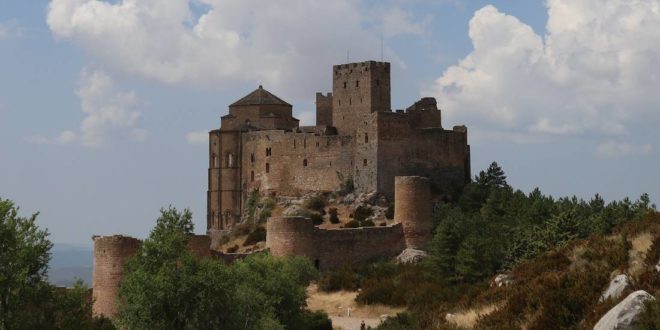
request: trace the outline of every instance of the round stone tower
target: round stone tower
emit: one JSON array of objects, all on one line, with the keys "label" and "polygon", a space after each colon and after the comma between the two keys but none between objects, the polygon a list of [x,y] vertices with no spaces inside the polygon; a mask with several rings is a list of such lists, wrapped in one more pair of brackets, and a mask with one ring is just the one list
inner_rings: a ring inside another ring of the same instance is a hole
[{"label": "round stone tower", "polygon": [[395,179],[395,209],[394,220],[402,224],[406,245],[408,248],[423,249],[431,238],[432,232],[432,213],[430,182],[428,178],[416,176],[397,176]]},{"label": "round stone tower", "polygon": [[308,218],[298,217],[270,217],[267,222],[267,227],[266,246],[270,249],[270,253],[274,256],[289,256],[300,255],[313,259],[316,253],[314,245],[314,226],[312,220]]},{"label": "round stone tower", "polygon": [[127,260],[136,253],[141,243],[140,240],[130,237],[119,235],[111,236],[97,236],[93,238],[94,242],[94,254],[93,277],[92,282],[94,303],[93,308],[93,314],[96,316],[104,316],[110,318],[114,317],[116,311],[117,289],[123,275],[124,265]]}]

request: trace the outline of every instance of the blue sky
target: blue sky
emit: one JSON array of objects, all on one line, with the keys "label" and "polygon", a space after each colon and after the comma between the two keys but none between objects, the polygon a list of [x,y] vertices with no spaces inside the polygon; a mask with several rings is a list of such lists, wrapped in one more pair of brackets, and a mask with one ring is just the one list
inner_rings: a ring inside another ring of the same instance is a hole
[{"label": "blue sky", "polygon": [[576,195],[587,199],[597,192],[609,200],[649,193],[654,202],[660,197],[658,115],[660,79],[660,0],[437,1],[415,0],[324,1],[192,0],[163,1],[153,0],[70,0],[40,1],[3,0],[0,4],[0,197],[15,200],[25,213],[40,211],[39,224],[48,228],[55,242],[90,243],[90,235],[119,233],[145,237],[163,205],[192,208],[197,232],[205,231],[205,211],[207,150],[204,133],[219,126],[219,117],[227,112],[227,105],[261,85],[293,104],[297,116],[307,123],[313,123],[314,92],[331,90],[331,65],[345,62],[348,49],[351,61],[381,59],[380,38],[384,41],[384,58],[392,63],[393,108],[404,108],[422,96],[435,96],[442,108],[444,127],[462,124],[469,126],[473,172],[484,168],[493,160],[500,162],[514,186],[528,192],[535,187],[556,196]]}]

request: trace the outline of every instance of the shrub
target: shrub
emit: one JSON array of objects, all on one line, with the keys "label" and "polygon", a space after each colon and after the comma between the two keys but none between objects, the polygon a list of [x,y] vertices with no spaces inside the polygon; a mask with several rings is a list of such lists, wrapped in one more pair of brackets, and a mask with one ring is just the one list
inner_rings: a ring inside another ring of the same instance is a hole
[{"label": "shrub", "polygon": [[355,220],[359,221],[363,221],[372,215],[373,215],[373,211],[369,206],[359,205],[355,210],[353,216]]},{"label": "shrub", "polygon": [[329,215],[329,219],[332,224],[338,224],[340,221],[338,217],[338,212],[337,208],[330,208],[328,211]]},{"label": "shrub", "polygon": [[654,300],[650,300],[646,302],[644,310],[640,316],[639,322],[637,326],[637,329],[649,330],[653,329],[657,329],[658,325],[660,325],[660,296],[656,295]]},{"label": "shrub", "polygon": [[350,221],[344,225],[344,228],[358,228],[360,227],[360,223],[359,222],[355,220],[352,220]]},{"label": "shrub", "polygon": [[385,217],[390,220],[394,219],[394,207],[395,207],[393,203],[389,205],[385,213]]},{"label": "shrub", "polygon": [[266,231],[264,227],[258,226],[255,230],[250,233],[246,239],[243,244],[243,246],[246,246],[253,245],[259,242],[267,240],[266,239]]},{"label": "shrub", "polygon": [[322,215],[318,213],[311,213],[308,217],[312,219],[314,225],[317,226],[322,224],[324,220]]},{"label": "shrub", "polygon": [[271,209],[262,209],[259,214],[259,223],[265,223],[269,217],[270,218],[272,216],[272,212]]},{"label": "shrub", "polygon": [[366,220],[361,223],[362,227],[374,227],[375,225],[376,224],[372,221],[370,220]]},{"label": "shrub", "polygon": [[355,271],[347,267],[337,270],[329,272],[323,274],[319,280],[318,285],[320,291],[327,292],[334,292],[342,290],[354,291],[359,288],[359,278]]},{"label": "shrub", "polygon": [[239,247],[238,245],[234,245],[234,246],[227,248],[226,253],[234,253],[238,251]]},{"label": "shrub", "polygon": [[316,195],[317,196],[312,196],[305,200],[304,204],[305,208],[312,210],[319,211],[323,210],[326,205],[326,201],[322,196]]}]

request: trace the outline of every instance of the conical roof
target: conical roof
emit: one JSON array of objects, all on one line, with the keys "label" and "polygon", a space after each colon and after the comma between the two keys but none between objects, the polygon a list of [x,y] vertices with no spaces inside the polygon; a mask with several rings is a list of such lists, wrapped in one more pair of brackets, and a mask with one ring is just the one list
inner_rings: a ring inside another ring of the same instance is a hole
[{"label": "conical roof", "polygon": [[291,105],[263,88],[260,84],[258,88],[239,100],[231,104],[230,106],[255,105],[284,105],[291,106]]}]

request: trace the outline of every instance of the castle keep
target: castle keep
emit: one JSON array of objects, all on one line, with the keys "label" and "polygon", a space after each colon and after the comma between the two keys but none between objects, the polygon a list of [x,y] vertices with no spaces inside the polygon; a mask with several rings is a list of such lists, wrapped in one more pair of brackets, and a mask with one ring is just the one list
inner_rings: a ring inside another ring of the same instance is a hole
[{"label": "castle keep", "polygon": [[332,68],[333,86],[332,93],[316,93],[316,126],[299,126],[299,120],[293,117],[291,105],[261,87],[229,106],[229,113],[221,118],[220,128],[209,132],[209,164],[208,177],[207,230],[210,236],[220,236],[241,220],[247,198],[253,190],[273,196],[299,196],[306,193],[335,191],[348,182],[353,184],[357,193],[374,192],[391,200],[394,194],[394,176],[423,176],[429,178],[434,192],[445,192],[451,187],[460,186],[470,179],[470,155],[466,126],[456,126],[449,130],[442,129],[441,114],[434,98],[423,98],[404,110],[391,111],[390,82],[390,63],[370,61],[367,62],[336,65]]}]

